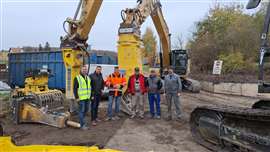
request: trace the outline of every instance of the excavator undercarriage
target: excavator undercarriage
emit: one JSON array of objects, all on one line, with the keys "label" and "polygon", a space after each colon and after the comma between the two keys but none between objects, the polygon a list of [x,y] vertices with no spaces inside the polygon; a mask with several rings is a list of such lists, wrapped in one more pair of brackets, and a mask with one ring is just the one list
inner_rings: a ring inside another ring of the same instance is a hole
[{"label": "excavator undercarriage", "polygon": [[270,147],[270,110],[256,109],[235,107],[223,106],[202,106],[194,110],[191,115],[190,124],[192,135],[197,142],[202,145],[214,151],[236,151],[251,152],[249,151],[264,152],[269,151]]}]

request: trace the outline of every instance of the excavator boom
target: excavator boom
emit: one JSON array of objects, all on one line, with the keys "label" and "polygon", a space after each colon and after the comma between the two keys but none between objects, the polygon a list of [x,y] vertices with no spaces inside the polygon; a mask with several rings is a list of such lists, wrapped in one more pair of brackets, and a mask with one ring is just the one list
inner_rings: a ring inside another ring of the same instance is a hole
[{"label": "excavator boom", "polygon": [[[88,39],[89,32],[90,32],[95,21],[98,12],[102,4],[103,0],[80,0],[78,7],[75,14],[73,18],[67,18],[64,22],[64,29],[66,32],[66,36],[62,37],[61,38],[61,48],[65,65],[66,71],[66,98],[70,99],[74,99],[73,92],[73,81],[76,76],[80,73],[80,68],[84,63],[85,65],[84,56],[89,55],[87,51],[86,52],[88,45],[86,42]],[[65,29],[65,24],[68,23],[68,30]],[[77,18],[79,12],[81,12],[78,21]],[[71,106],[71,109],[73,109],[73,106]]]}]

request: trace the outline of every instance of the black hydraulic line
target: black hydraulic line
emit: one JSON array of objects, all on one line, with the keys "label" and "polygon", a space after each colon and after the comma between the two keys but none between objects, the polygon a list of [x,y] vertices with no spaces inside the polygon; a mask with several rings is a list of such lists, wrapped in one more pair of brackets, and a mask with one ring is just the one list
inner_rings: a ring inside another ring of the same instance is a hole
[{"label": "black hydraulic line", "polygon": [[121,13],[121,17],[124,23],[125,19],[126,21],[125,10],[122,10]]},{"label": "black hydraulic line", "polygon": [[65,26],[67,22],[68,21],[64,21],[63,24],[63,28],[65,33],[69,36],[71,36],[71,34],[67,31]]},{"label": "black hydraulic line", "polygon": [[82,4],[82,0],[80,0],[80,1],[77,7],[73,20],[75,21],[77,18],[79,12]]},{"label": "black hydraulic line", "polygon": [[264,59],[267,54],[269,54],[269,53],[268,36],[270,20],[270,3],[268,2],[267,10],[266,14],[265,19],[263,30],[261,36],[261,44],[260,53],[259,70],[259,83],[263,83],[264,79],[264,73],[263,69],[264,65]]}]

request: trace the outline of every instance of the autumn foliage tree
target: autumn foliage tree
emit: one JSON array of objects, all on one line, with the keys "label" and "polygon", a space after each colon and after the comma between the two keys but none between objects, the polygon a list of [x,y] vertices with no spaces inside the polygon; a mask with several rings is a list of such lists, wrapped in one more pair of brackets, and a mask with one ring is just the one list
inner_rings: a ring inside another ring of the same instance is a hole
[{"label": "autumn foliage tree", "polygon": [[142,54],[143,54],[143,57],[147,59],[150,66],[153,66],[155,61],[157,45],[157,41],[152,29],[148,27],[142,37],[142,39],[144,47]]},{"label": "autumn foliage tree", "polygon": [[[257,66],[251,66],[257,63],[258,57],[258,53],[260,42],[260,33],[262,29],[263,22],[264,10],[259,11],[254,14],[248,14],[244,12],[244,7],[237,5],[230,5],[228,6],[217,6],[211,9],[206,17],[202,20],[196,23],[196,29],[193,34],[192,39],[188,42],[188,46],[191,54],[192,66],[192,71],[196,73],[207,72],[212,70],[214,60],[220,59],[224,60],[224,65],[227,69],[223,72],[229,73],[246,72],[250,72],[250,70],[255,70]],[[253,69],[248,67],[254,67]]]}]

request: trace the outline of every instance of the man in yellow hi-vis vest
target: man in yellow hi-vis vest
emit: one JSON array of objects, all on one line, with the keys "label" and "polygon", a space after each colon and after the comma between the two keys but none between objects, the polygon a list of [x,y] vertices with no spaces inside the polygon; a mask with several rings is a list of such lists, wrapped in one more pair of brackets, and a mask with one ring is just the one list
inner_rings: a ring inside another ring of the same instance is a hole
[{"label": "man in yellow hi-vis vest", "polygon": [[77,102],[78,100],[79,104],[79,112],[78,110],[79,116],[81,129],[85,130],[89,130],[88,129],[84,120],[86,113],[88,112],[89,104],[91,96],[91,81],[88,75],[88,65],[84,65],[81,69],[81,71],[79,75],[78,74],[74,80],[74,95]]}]

